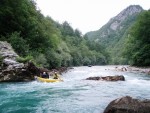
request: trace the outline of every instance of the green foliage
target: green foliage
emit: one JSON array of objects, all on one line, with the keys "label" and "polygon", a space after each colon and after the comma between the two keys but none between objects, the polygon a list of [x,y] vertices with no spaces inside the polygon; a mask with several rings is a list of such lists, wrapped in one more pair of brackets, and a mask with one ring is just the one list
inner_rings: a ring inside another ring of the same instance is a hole
[{"label": "green foliage", "polygon": [[33,23],[33,21],[29,21],[32,19],[30,18],[34,18],[36,14],[35,5],[34,7],[33,1],[29,0],[12,0],[14,1],[8,0],[1,0],[0,5],[0,13],[1,17],[0,20],[0,26],[1,26],[0,30],[0,34],[3,35],[10,34],[16,31],[18,32],[22,31],[22,36],[28,34],[28,30],[29,31],[31,30],[31,26]]},{"label": "green foliage", "polygon": [[44,54],[37,54],[35,57],[34,62],[35,60],[36,65],[40,66],[38,67],[43,67],[48,68],[49,67],[49,63],[48,65],[47,60]]},{"label": "green foliage", "polygon": [[143,12],[139,17],[135,24],[134,25],[130,30],[130,34],[127,40],[126,41],[126,50],[124,52],[125,57],[129,59],[130,60],[130,64],[132,65],[141,66],[150,66],[150,59],[149,61],[150,55],[150,38],[149,40],[150,34],[150,10]]},{"label": "green foliage", "polygon": [[[128,38],[131,26],[134,24],[139,14],[139,12],[135,13],[131,15],[127,13],[122,12],[122,14],[124,13],[123,17],[128,16],[124,19],[118,18],[118,16],[117,16],[113,18],[106,24],[100,29],[99,30],[90,32],[86,34],[86,37],[90,40],[95,41],[100,44],[100,46],[104,47],[107,52],[103,53],[106,57],[107,55],[107,60],[109,64],[128,64],[128,58],[124,57],[123,52],[125,48],[124,49],[126,42],[126,38]],[[134,6],[134,8],[136,7],[137,9],[142,11],[142,8],[139,6]],[[114,29],[113,30],[112,25],[116,24],[116,29]],[[100,49],[101,51],[101,53],[104,49]],[[94,47],[93,45],[90,47]],[[96,49],[96,46],[95,47]]]},{"label": "green foliage", "polygon": [[26,63],[30,61],[33,61],[33,57],[29,55],[25,57],[17,57],[16,60],[21,63]]},{"label": "green foliage", "polygon": [[75,33],[74,31],[75,36],[81,38],[82,33],[77,29],[75,29]]},{"label": "green foliage", "polygon": [[62,60],[60,54],[55,51],[52,49],[48,51],[47,50],[46,57],[46,58],[50,68],[54,68],[59,67],[61,66],[61,62]]},{"label": "green foliage", "polygon": [[37,10],[35,2],[32,0],[1,0],[0,3],[0,32],[1,40],[6,41],[7,41],[11,44],[14,49],[21,57],[17,58],[18,61],[24,63],[30,60],[31,60],[37,65],[41,67],[52,68],[54,68],[64,66],[68,66],[91,65],[99,65],[106,64],[108,55],[107,54],[102,46],[95,42],[90,42],[83,37],[81,32],[77,29],[74,30],[70,25],[69,23],[65,21],[64,23],[60,24],[49,17],[45,17],[41,14],[39,10]]},{"label": "green foliage", "polygon": [[74,35],[74,31],[72,27],[71,27],[67,21],[65,21],[62,25],[62,35],[65,36],[70,35],[68,36],[73,36]]},{"label": "green foliage", "polygon": [[84,57],[83,60],[83,65],[85,65],[86,66],[91,64],[91,60],[87,57]]},{"label": "green foliage", "polygon": [[29,51],[29,47],[26,42],[26,40],[24,40],[21,36],[20,38],[20,33],[16,32],[12,33],[9,37],[8,35],[9,38],[8,41],[10,42],[12,46],[15,50],[16,52],[22,56],[27,55],[28,51]]}]

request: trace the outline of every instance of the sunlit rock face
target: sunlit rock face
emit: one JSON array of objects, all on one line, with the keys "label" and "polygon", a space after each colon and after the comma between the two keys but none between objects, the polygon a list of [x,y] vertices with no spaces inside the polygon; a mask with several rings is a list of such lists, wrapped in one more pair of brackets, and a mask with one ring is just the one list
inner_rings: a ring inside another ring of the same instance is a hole
[{"label": "sunlit rock face", "polygon": [[139,13],[143,10],[140,6],[134,5],[132,5],[128,7],[121,12],[115,17],[110,20],[111,25],[110,26],[111,29],[115,31],[115,30],[120,29],[120,30],[124,27],[120,25],[122,24],[121,23],[129,17],[129,16]]},{"label": "sunlit rock face", "polygon": [[27,63],[26,65],[22,63],[17,62],[16,59],[18,56],[16,52],[15,54],[15,52],[10,44],[6,42],[0,41],[0,52],[1,62],[0,66],[1,64],[0,73],[0,82],[12,82],[25,81],[29,81],[34,79],[33,75],[37,74],[38,71],[38,67],[37,69],[34,65],[31,65],[31,63]]},{"label": "sunlit rock face", "polygon": [[23,68],[24,66],[24,64],[22,63],[17,62],[16,59],[18,57],[17,53],[15,53],[13,49],[9,43],[0,41],[0,54],[2,58],[3,56],[3,63],[2,67],[8,70],[10,70],[14,68]]},{"label": "sunlit rock face", "polygon": [[125,57],[123,60],[122,55],[122,51],[125,45],[126,38],[128,38],[130,33],[130,28],[133,26],[137,19],[140,13],[144,11],[142,7],[138,5],[132,5],[123,10],[117,15],[112,18],[103,26],[98,30],[94,31],[93,31],[86,33],[86,35],[89,40],[93,40],[97,42],[103,46],[110,55],[110,64],[126,64],[125,60],[126,61],[128,61]]},{"label": "sunlit rock face", "polygon": [[144,10],[143,9],[141,6],[137,5],[130,5],[130,6],[123,10],[117,15],[109,20],[103,27],[96,31],[92,31],[87,33],[86,34],[89,39],[96,40],[98,39],[101,40],[99,39],[103,40],[101,39],[105,40],[102,38],[108,38],[110,34],[112,34],[117,31],[118,32],[124,28],[126,28],[127,30],[128,26],[132,25],[132,23],[134,23],[136,15],[137,15]]}]

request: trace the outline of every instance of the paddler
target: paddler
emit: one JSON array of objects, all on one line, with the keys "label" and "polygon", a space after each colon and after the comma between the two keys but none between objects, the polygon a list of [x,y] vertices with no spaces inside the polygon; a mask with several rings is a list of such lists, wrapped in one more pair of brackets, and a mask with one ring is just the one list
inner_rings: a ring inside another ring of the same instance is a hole
[{"label": "paddler", "polygon": [[60,75],[56,72],[54,72],[53,79],[58,79],[63,81],[60,77]]}]

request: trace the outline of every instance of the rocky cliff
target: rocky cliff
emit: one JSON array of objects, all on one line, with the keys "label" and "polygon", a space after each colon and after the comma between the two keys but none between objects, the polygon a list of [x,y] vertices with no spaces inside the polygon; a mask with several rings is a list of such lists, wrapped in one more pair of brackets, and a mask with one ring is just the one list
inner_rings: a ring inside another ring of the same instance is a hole
[{"label": "rocky cliff", "polygon": [[126,64],[126,59],[121,58],[121,56],[126,37],[128,37],[128,34],[129,30],[136,20],[138,16],[143,10],[141,6],[137,5],[131,5],[122,11],[116,16],[110,19],[110,21],[101,28],[100,29],[96,31],[89,32],[85,35],[91,40],[94,40],[98,42],[106,48],[106,49],[110,54],[111,60],[111,64]]},{"label": "rocky cliff", "polygon": [[121,28],[125,27],[120,24],[124,22],[123,21],[127,19],[131,16],[135,15],[139,13],[143,10],[140,6],[134,5],[132,5],[128,7],[119,13],[118,15],[111,19],[109,23],[110,23],[110,29],[114,30],[114,31],[118,29],[123,29]]},{"label": "rocky cliff", "polygon": [[[110,38],[108,37],[112,34],[114,33],[112,32],[117,32],[128,26],[130,26],[135,20],[136,15],[143,11],[142,7],[138,5],[132,5],[128,7],[122,11],[116,16],[110,19],[108,23],[106,23],[103,27],[96,31],[89,32],[85,35],[87,35],[89,39],[94,40],[99,40],[104,41],[100,39],[106,38]],[[113,36],[109,37],[112,38]]]},{"label": "rocky cliff", "polygon": [[39,74],[39,70],[32,62],[28,62],[27,64],[20,63],[16,61],[16,59],[18,56],[14,51],[10,44],[9,43],[0,41],[0,58],[1,62],[0,71],[0,82],[12,82],[17,81],[15,82],[22,81],[29,81],[34,79],[34,75],[35,75]]}]

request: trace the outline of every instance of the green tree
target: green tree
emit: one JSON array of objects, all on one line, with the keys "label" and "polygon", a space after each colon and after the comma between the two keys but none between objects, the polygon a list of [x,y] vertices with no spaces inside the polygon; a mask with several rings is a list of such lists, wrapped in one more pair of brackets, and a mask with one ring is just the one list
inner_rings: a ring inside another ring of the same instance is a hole
[{"label": "green tree", "polygon": [[83,37],[81,32],[77,29],[74,30],[66,20],[64,23],[60,24],[59,23],[54,21],[51,17],[44,17],[39,10],[37,10],[34,0],[1,0],[0,3],[0,32],[1,40],[5,40],[10,42],[15,50],[20,56],[21,54],[20,61],[27,61],[30,56],[38,66],[40,66],[50,68],[54,68],[64,66],[76,66],[83,65],[98,64],[102,64],[106,63],[105,51],[102,47],[102,46],[97,43],[93,42],[90,43]]},{"label": "green tree", "polygon": [[65,36],[69,35],[70,36],[74,36],[74,31],[72,27],[71,27],[67,21],[65,21],[62,25],[62,30],[63,28],[62,33],[62,35]]},{"label": "green tree", "polygon": [[20,33],[16,32],[15,32],[8,36],[9,38],[9,40],[8,40],[11,44],[13,48],[14,48],[16,52],[22,56],[23,56],[27,55],[29,51],[29,47],[26,41],[26,40],[23,39],[20,35]]},{"label": "green tree", "polygon": [[134,25],[130,30],[130,35],[129,33],[128,38],[126,42],[126,51],[125,49],[124,53],[127,58],[129,58],[130,62],[132,65],[141,66],[149,66],[150,64],[150,59],[149,61],[150,55],[150,50],[149,52],[150,46],[150,37],[149,39],[150,35],[150,10],[143,12],[139,17],[135,24]]}]

